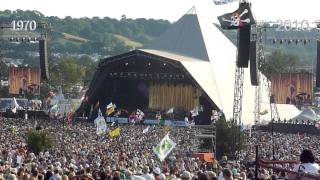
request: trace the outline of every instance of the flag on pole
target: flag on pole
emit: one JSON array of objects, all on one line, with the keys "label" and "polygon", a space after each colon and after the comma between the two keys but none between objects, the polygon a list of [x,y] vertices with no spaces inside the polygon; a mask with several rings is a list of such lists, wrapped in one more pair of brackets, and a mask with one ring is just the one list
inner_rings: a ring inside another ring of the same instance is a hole
[{"label": "flag on pole", "polygon": [[121,130],[119,127],[109,132],[109,134],[110,138],[117,137],[120,135]]},{"label": "flag on pole", "polygon": [[170,108],[166,113],[167,114],[172,114],[174,111],[174,107]]},{"label": "flag on pole", "polygon": [[116,107],[116,105],[111,102],[111,103],[108,104],[106,109],[106,113],[108,116],[114,112]]},{"label": "flag on pole", "polygon": [[168,133],[170,129],[170,126],[168,125],[163,128],[164,133]]},{"label": "flag on pole", "polygon": [[104,118],[104,117],[99,115],[94,121],[94,123],[96,127],[96,134],[98,135],[105,134],[107,130],[107,127],[106,122]]},{"label": "flag on pole", "polygon": [[218,111],[214,110],[212,110],[212,113],[211,120],[215,122],[216,121],[219,119],[219,115]]},{"label": "flag on pole", "polygon": [[223,15],[218,17],[219,22],[220,22],[222,30],[223,29],[236,29],[241,28],[245,26],[250,26],[253,24],[255,24],[255,20],[252,13],[250,8],[250,4],[246,2],[244,2],[240,4],[238,9],[235,11],[231,13],[227,13]]},{"label": "flag on pole", "polygon": [[161,117],[161,112],[160,111],[156,113],[156,118],[157,120],[161,120],[162,116]]},{"label": "flag on pole", "polygon": [[143,134],[147,133],[149,130],[150,126],[146,126],[148,127],[143,130]]},{"label": "flag on pole", "polygon": [[17,108],[15,107],[10,110],[15,114],[17,113]]},{"label": "flag on pole", "polygon": [[196,107],[190,111],[192,117],[194,117],[199,115],[198,108],[199,107]]},{"label": "flag on pole", "polygon": [[155,153],[160,160],[161,161],[162,161],[166,158],[176,145],[176,143],[172,141],[169,137],[169,134],[167,134],[160,142],[157,146],[153,148],[154,153]]},{"label": "flag on pole", "polygon": [[11,110],[14,114],[17,113],[17,109],[20,108],[21,108],[21,107],[17,102],[15,97],[13,97],[11,104]]},{"label": "flag on pole", "polygon": [[137,109],[136,114],[136,120],[141,121],[143,119],[144,115],[144,113],[139,109]]}]

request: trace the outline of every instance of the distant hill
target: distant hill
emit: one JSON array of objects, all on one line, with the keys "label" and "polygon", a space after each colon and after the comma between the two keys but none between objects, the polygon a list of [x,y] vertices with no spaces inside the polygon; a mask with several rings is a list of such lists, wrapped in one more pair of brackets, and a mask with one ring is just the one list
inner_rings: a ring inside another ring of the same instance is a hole
[{"label": "distant hill", "polygon": [[[51,54],[86,54],[91,55],[95,54],[101,57],[111,56],[125,52],[131,49],[144,47],[149,44],[171,26],[170,22],[166,20],[159,20],[139,18],[135,19],[126,18],[125,16],[120,20],[114,19],[107,17],[101,18],[97,17],[89,18],[73,18],[69,16],[62,19],[54,16],[47,17],[37,11],[27,11],[19,10],[13,11],[6,10],[0,12],[0,22],[10,22],[13,20],[34,20],[37,22],[47,22],[51,24],[51,28],[49,32],[49,46]],[[318,33],[315,29],[309,32],[304,31],[278,32],[273,29],[267,29],[263,39],[267,56],[274,50],[280,50],[286,53],[293,54],[299,57],[301,66],[311,65],[315,62],[316,54],[316,43],[315,39]],[[2,57],[17,59],[24,59],[29,64],[37,65],[37,57],[32,57],[28,51],[38,51],[37,44],[18,43],[8,43],[8,41],[0,41],[1,48],[6,52],[2,53]],[[282,44],[277,43],[273,44],[271,39],[287,39],[298,39],[299,40],[313,39],[305,45],[303,42],[297,44],[293,43],[289,44],[286,42]],[[235,44],[236,42],[236,33],[231,31],[223,31]]]},{"label": "distant hill", "polygon": [[[12,11],[7,10],[3,11],[0,11],[0,22],[10,22],[13,20],[35,20],[37,23],[44,22],[50,23],[52,27],[49,32],[49,49],[51,53],[70,54],[89,54],[87,55],[97,54],[102,57],[109,56],[125,52],[131,49],[142,47],[150,43],[156,38],[160,36],[171,24],[169,21],[165,20],[143,19],[145,18],[134,19],[126,18],[125,16],[120,20],[110,18],[106,17],[102,18],[97,17],[89,18],[78,18],[66,17],[62,19],[53,16],[47,17],[37,11],[26,11],[20,10]],[[12,53],[6,54],[6,57],[13,58],[19,58],[32,59],[32,57],[26,58],[24,51],[37,51],[36,45],[31,45],[23,43],[19,44],[14,44],[6,42],[0,42],[7,49],[13,50],[18,53]]]}]

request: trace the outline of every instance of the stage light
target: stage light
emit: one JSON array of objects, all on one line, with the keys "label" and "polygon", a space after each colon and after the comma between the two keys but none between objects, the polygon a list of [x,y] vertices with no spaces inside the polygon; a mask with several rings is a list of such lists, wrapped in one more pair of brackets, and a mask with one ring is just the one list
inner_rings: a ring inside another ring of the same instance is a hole
[{"label": "stage light", "polygon": [[283,42],[282,38],[280,41],[280,44],[284,43]]},{"label": "stage light", "polygon": [[295,43],[298,44],[299,42],[299,40],[295,40]]},{"label": "stage light", "polygon": [[149,61],[148,66],[151,66],[151,63]]},{"label": "stage light", "polygon": [[292,39],[288,40],[288,44],[291,44],[292,40],[290,40]]},{"label": "stage light", "polygon": [[125,66],[128,66],[128,62],[127,63],[126,61]]},{"label": "stage light", "polygon": [[276,39],[273,39],[272,43],[273,42],[274,45],[276,43]]},{"label": "stage light", "polygon": [[166,66],[166,63],[163,63],[163,66]]}]

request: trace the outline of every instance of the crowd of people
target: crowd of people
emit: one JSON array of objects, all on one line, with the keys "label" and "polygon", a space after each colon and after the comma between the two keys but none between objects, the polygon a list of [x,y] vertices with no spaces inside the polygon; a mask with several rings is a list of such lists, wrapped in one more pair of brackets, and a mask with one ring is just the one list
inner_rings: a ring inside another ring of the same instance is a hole
[{"label": "crowd of people", "polygon": [[[243,151],[239,152],[239,161],[228,161],[224,159],[220,161],[206,162],[192,156],[201,142],[195,137],[196,128],[171,127],[169,133],[170,137],[177,145],[165,160],[161,163],[153,151],[153,149],[167,133],[162,126],[154,126],[146,133],[142,133],[147,125],[119,125],[122,133],[117,137],[111,138],[105,135],[97,137],[93,122],[75,122],[71,124],[63,124],[56,121],[46,120],[0,118],[0,179],[18,180],[37,179],[62,180],[71,179],[140,179],[144,180],[173,179],[197,179],[201,180],[222,179],[254,179],[254,166],[249,164],[255,160],[254,144],[260,143],[260,156],[265,159],[273,159],[273,143],[276,150],[274,157],[279,160],[298,160],[302,149],[311,149],[315,154],[317,160],[320,156],[317,147],[319,141],[316,136],[275,134],[273,139],[270,133],[252,131],[252,136],[247,138],[246,146]],[[27,132],[40,126],[42,131],[47,131],[54,137],[55,143],[54,147],[47,151],[35,154],[27,148],[26,139]],[[260,168],[259,175],[260,179],[288,178],[288,174]],[[287,165],[287,169],[294,169],[293,165]]]}]

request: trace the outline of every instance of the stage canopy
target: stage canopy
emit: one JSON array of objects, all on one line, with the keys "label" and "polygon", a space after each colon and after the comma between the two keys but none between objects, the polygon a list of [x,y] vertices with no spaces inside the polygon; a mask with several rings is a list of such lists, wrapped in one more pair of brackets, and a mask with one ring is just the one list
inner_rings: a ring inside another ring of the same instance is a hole
[{"label": "stage canopy", "polygon": [[[152,44],[144,49],[134,50],[130,52],[105,59],[100,61],[99,66],[87,93],[89,103],[96,103],[99,92],[100,84],[105,83],[105,79],[108,75],[108,64],[116,61],[121,62],[126,62],[131,63],[127,60],[135,60],[144,59],[153,62],[159,61],[171,64],[175,67],[177,71],[183,71],[191,82],[202,90],[203,94],[209,99],[213,106],[223,112],[227,120],[233,118],[233,107],[234,89],[237,49],[235,45],[225,36],[213,22],[214,17],[210,15],[195,13],[194,9],[181,18],[175,23],[161,36]],[[255,87],[250,84],[250,69],[245,67],[244,73],[242,116],[243,124],[254,124],[255,98]],[[269,102],[269,98],[266,92],[264,85],[261,89],[262,98],[262,102]],[[282,114],[286,114],[287,110],[279,108],[280,119],[283,119]],[[263,118],[267,121],[271,119],[270,115]],[[297,115],[293,114],[291,118]],[[284,118],[289,118],[289,115]]]},{"label": "stage canopy", "polygon": [[318,121],[320,118],[320,116],[316,114],[314,110],[310,108],[307,108],[305,109],[299,114],[293,118],[291,119],[294,120],[303,121],[307,120],[310,121]]}]

